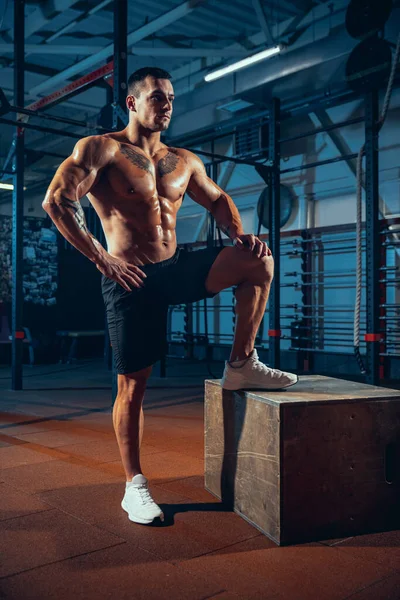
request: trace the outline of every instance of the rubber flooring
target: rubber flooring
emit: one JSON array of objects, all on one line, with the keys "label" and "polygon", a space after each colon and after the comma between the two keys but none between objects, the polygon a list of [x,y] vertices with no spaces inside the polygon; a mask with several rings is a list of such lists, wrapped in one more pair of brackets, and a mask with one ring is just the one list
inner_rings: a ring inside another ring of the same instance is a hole
[{"label": "rubber flooring", "polygon": [[[141,454],[142,470],[149,479],[152,495],[165,513],[165,523],[143,526],[130,522],[120,505],[124,490],[125,479],[112,426],[111,375],[100,361],[88,361],[73,365],[24,367],[24,391],[10,391],[10,369],[0,368],[0,597],[6,599],[71,599],[215,600],[400,600],[400,532],[390,532],[283,547],[279,547],[236,514],[223,508],[219,500],[204,489],[204,379],[210,377],[204,365],[189,365],[177,360],[168,370],[171,376],[164,380],[155,375],[150,381],[144,402],[145,425]],[[221,372],[221,365],[213,365],[213,371]]]}]

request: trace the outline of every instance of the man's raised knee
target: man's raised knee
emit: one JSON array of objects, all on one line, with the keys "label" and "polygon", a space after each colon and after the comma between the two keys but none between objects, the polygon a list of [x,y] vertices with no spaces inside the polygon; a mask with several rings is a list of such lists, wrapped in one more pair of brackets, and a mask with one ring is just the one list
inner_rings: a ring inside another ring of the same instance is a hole
[{"label": "man's raised knee", "polygon": [[272,256],[265,256],[261,258],[255,257],[256,263],[254,267],[254,271],[255,283],[260,285],[264,284],[266,285],[270,284],[273,278],[274,274],[274,261]]}]

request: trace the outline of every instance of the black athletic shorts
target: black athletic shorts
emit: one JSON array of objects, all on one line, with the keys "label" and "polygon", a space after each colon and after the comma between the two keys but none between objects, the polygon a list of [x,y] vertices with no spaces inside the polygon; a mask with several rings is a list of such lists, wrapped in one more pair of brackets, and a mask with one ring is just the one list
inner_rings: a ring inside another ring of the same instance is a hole
[{"label": "black athletic shorts", "polygon": [[206,298],[213,298],[216,294],[206,292],[205,282],[210,269],[222,247],[214,247],[196,251],[189,251],[178,248],[170,259],[156,263],[139,266],[148,276],[144,280],[144,287],[138,288],[132,287],[129,293],[120,284],[102,275],[102,292],[105,305],[110,338],[114,354],[116,367],[119,374],[131,373],[148,367],[162,358],[167,349],[166,333],[168,309],[169,305],[194,302]]}]

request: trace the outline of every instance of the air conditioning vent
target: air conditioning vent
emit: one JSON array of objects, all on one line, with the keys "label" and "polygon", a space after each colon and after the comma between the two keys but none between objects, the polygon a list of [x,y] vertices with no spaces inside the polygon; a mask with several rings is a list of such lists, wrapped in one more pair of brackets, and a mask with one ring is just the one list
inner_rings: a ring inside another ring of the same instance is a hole
[{"label": "air conditioning vent", "polygon": [[243,127],[238,127],[235,132],[234,137],[234,155],[237,157],[250,157],[255,158],[264,157],[268,158],[268,125],[264,122],[256,122],[256,123]]}]

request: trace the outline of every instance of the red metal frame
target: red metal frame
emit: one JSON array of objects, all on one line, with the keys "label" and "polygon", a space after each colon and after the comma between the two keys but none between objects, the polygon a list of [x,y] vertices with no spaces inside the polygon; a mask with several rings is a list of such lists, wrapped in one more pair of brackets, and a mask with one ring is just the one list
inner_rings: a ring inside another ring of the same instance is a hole
[{"label": "red metal frame", "polygon": [[45,97],[40,99],[26,107],[31,110],[38,110],[45,107],[48,107],[57,103],[78,91],[82,92],[84,88],[89,86],[108,75],[109,76],[113,73],[114,67],[114,61],[110,61],[110,62],[94,71],[85,75],[61,89]]},{"label": "red metal frame", "polygon": [[383,337],[383,333],[366,333],[364,336],[364,340],[367,342],[379,342],[381,341]]}]

